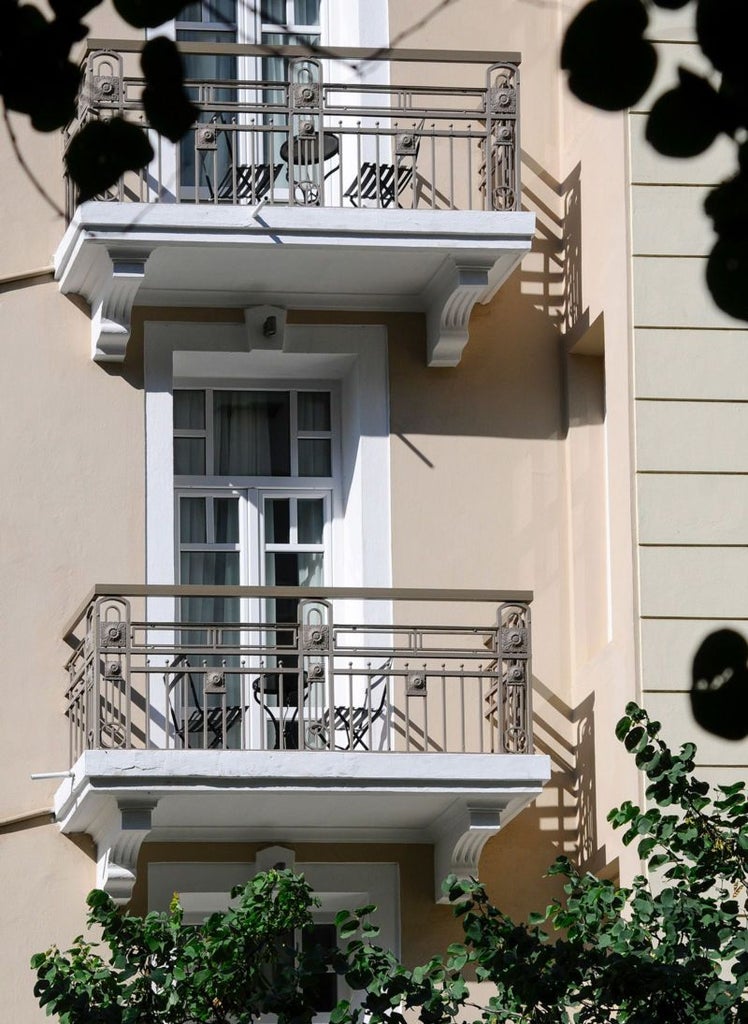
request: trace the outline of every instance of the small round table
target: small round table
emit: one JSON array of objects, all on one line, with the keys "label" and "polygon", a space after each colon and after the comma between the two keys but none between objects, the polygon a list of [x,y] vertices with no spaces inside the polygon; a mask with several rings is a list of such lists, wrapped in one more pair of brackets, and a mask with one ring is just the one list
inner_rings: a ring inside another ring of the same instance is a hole
[{"label": "small round table", "polygon": [[[306,166],[320,163],[319,154],[319,132],[306,136],[294,136],[293,143],[293,165]],[[337,155],[340,148],[340,141],[338,136],[330,132],[322,132],[323,145],[322,164]],[[280,147],[279,151],[280,159],[289,164],[289,141],[285,140]]]},{"label": "small round table", "polygon": [[[322,165],[338,154],[340,149],[340,141],[338,136],[331,132],[322,132],[322,155],[320,160],[319,144],[320,133],[293,137],[293,159],[290,161],[289,139],[280,146],[279,153],[281,160],[288,164],[292,161],[294,166],[311,168],[309,167]],[[301,194],[301,205],[319,205],[320,182],[310,179],[295,181],[295,186]],[[323,176],[327,177],[334,169]]]}]

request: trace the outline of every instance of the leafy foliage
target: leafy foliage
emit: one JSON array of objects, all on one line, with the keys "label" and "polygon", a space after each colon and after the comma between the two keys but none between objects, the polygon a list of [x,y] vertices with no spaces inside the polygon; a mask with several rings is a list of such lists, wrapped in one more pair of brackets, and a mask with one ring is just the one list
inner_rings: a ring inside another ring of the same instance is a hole
[{"label": "leafy foliage", "polygon": [[[315,983],[330,969],[343,976],[357,997],[337,1004],[330,1024],[405,1024],[416,1017],[424,1024],[448,1024],[458,1019],[493,1024],[510,1020],[533,1024],[610,1024],[742,1024],[748,1020],[748,935],[744,923],[748,861],[748,803],[742,782],[717,787],[716,794],[693,775],[695,747],[687,743],[674,754],[659,737],[660,726],[632,703],[615,730],[647,780],[645,810],[628,801],[612,811],[608,819],[647,864],[652,881],[641,875],[628,887],[579,871],[565,856],[556,860],[549,873],[563,879],[564,897],[518,924],[491,904],[483,887],[473,880],[448,879],[445,886],[463,927],[463,941],[412,970],[371,942],[378,932],[370,919],[374,906],[339,912],[335,920],[342,948],[331,950],[291,948],[290,933],[310,928],[312,899],[307,883],[289,872],[268,871],[234,892],[238,904],[224,914],[214,914],[201,928],[185,927],[177,897],[168,914],[150,914],[143,919],[120,914],[106,894],[97,890],[89,895],[89,924],[99,926],[109,957],[80,937],[65,954],[54,947],[32,958],[38,1000],[64,1024],[249,1024],[264,1014],[277,1014],[280,1024],[306,1024],[313,1018]],[[491,983],[493,994],[484,1005],[475,1004],[468,985],[472,978]]]},{"label": "leafy foliage", "polygon": [[35,994],[48,1013],[59,1014],[60,1024],[180,1024],[199,1022],[245,1024],[267,1014],[276,1015],[280,1024],[303,1024],[313,1017],[315,984],[328,967],[327,954],[319,948],[296,949],[293,933],[310,928],[312,899],[308,885],[292,872],[271,870],[232,892],[237,904],[224,913],[215,913],[199,928],[184,926],[182,909],[176,896],[168,913],[150,913],[144,918],[121,914],[108,895],[97,889],[88,895],[89,925],[99,927],[110,956],[106,957],[80,936],[65,954],[54,947],[33,957],[31,963],[37,974]]},{"label": "leafy foliage", "polygon": [[[646,138],[663,156],[690,157],[703,153],[721,134],[740,141],[748,126],[748,62],[745,57],[745,41],[748,36],[748,4],[743,0],[591,0],[569,25],[562,49],[561,64],[569,73],[569,89],[583,101],[605,110],[620,110],[635,104],[651,86],[657,63],[654,46],[645,38],[651,7],[672,9],[690,6],[694,9],[697,42],[714,71],[708,78],[681,66],[676,84],[654,100],[647,122]],[[707,264],[707,285],[717,305],[730,315],[748,321],[748,223],[745,198],[748,186],[744,146],[736,147],[736,176],[710,194],[705,205],[718,237]],[[712,202],[720,192],[719,202]]]},{"label": "leafy foliage", "polygon": [[[616,732],[646,777],[649,806],[644,810],[628,801],[608,815],[614,827],[622,829],[624,844],[635,844],[654,881],[639,875],[628,888],[580,871],[563,856],[549,870],[564,880],[564,899],[552,902],[543,912],[531,915],[528,924],[517,924],[490,903],[484,889],[474,881],[449,880],[446,887],[464,929],[464,942],[450,946],[446,957],[409,972],[401,969],[364,1000],[363,1014],[375,1024],[386,1019],[403,1024],[402,1008],[418,1009],[423,1024],[446,1024],[459,1011],[477,1010],[484,1024],[515,1020],[536,1024],[608,1024],[612,1020],[638,1024],[719,1024],[748,1021],[748,1003],[744,999],[748,975],[748,939],[743,916],[748,908],[745,885],[748,868],[748,804],[742,782],[718,787],[715,795],[693,775],[695,747],[688,743],[675,755],[659,737],[660,726],[635,704],[629,704]],[[484,1007],[472,1004],[464,982],[471,969],[478,980],[492,983],[496,992]]]}]

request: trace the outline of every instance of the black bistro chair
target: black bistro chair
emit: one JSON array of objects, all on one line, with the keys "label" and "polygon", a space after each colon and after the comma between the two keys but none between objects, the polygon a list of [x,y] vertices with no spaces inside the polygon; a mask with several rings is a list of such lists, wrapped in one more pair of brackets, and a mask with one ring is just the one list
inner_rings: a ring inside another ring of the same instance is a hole
[{"label": "black bistro chair", "polygon": [[[223,698],[219,706],[206,707],[206,693],[201,694],[197,677],[203,676],[210,668],[194,668],[185,655],[178,655],[169,667],[169,671],[174,673],[170,679],[166,676],[169,699],[169,709],[175,736],[180,740],[183,748],[221,749],[228,745],[225,740],[233,726],[240,722],[245,709],[239,705],[224,705]],[[177,687],[184,687],[186,682],[188,690],[188,700],[181,713],[173,698]],[[198,742],[190,742],[192,737]]]}]

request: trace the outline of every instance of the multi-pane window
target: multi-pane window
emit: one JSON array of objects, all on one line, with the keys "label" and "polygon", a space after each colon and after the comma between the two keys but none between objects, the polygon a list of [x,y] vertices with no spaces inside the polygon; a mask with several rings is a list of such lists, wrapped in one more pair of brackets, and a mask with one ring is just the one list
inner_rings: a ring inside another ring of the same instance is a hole
[{"label": "multi-pane window", "polygon": [[[181,598],[182,640],[191,650],[190,663],[225,667],[225,697],[203,695],[196,685],[182,699],[193,703],[197,721],[208,722],[215,703],[225,699],[227,709],[226,745],[240,746],[242,729],[252,728],[247,711],[257,707],[250,686],[260,685],[259,697],[270,725],[263,744],[272,747],[280,744],[280,708],[298,707],[300,680],[295,632],[286,625],[298,622],[298,600],[294,597],[251,600],[208,588],[258,584],[277,587],[308,587],[329,584],[329,544],[335,469],[333,392],[328,387],[296,389],[178,388],[173,393],[174,458],[178,583],[206,587],[201,595]],[[260,621],[268,625],[262,636],[267,653],[254,664],[242,663],[239,651],[248,638],[246,623]],[[282,735],[285,746],[295,746],[299,739],[286,730]],[[205,742],[201,733],[194,743]]]},{"label": "multi-pane window", "polygon": [[331,396],[329,391],[261,391],[202,389],[174,391],[174,476],[327,478],[332,476],[332,439]]}]

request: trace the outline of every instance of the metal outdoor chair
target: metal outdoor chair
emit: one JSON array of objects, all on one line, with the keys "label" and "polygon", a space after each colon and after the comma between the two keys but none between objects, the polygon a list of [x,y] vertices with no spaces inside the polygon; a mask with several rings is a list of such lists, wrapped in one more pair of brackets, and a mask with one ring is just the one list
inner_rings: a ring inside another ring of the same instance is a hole
[{"label": "metal outdoor chair", "polygon": [[399,205],[399,198],[414,179],[416,163],[420,146],[421,133],[424,123],[423,118],[413,132],[415,142],[412,152],[400,158],[394,163],[363,162],[356,177],[343,194],[343,198],[348,200],[356,207],[364,201],[374,201],[378,207],[386,208],[395,204]]},{"label": "metal outdoor chair", "polygon": [[371,750],[371,734],[373,725],[385,717],[388,706],[388,676],[384,665],[382,673],[373,680],[369,691],[369,700],[364,705],[335,705],[330,709],[326,709],[321,718],[307,725],[305,740],[305,746],[309,748],[328,748],[338,750]]},{"label": "metal outdoor chair", "polygon": [[214,192],[210,178],[206,173],[206,181],[209,194],[211,200],[235,202],[239,200],[248,199],[252,202],[258,202],[273,189],[274,184],[283,171],[283,164],[258,163],[260,164],[241,164],[229,166]]},{"label": "metal outdoor chair", "polygon": [[404,165],[398,168],[395,164],[364,162],[361,166],[359,174],[344,192],[344,197],[357,207],[362,201],[376,200],[377,205],[386,208],[394,204],[413,178],[413,165]]},{"label": "metal outdoor chair", "polygon": [[[201,696],[195,676],[202,675],[210,669],[198,669],[191,665],[185,655],[178,655],[169,667],[169,671],[174,673],[170,680],[167,673],[165,677],[169,694],[169,710],[175,735],[185,749],[196,746],[205,749],[222,749],[225,744],[225,738],[233,726],[240,722],[245,709],[239,705],[219,706],[205,707],[205,693]],[[180,713],[173,699],[173,693],[179,685],[183,686],[186,680],[189,688],[189,701]],[[190,737],[201,738],[202,742],[195,744],[190,743]]]}]

